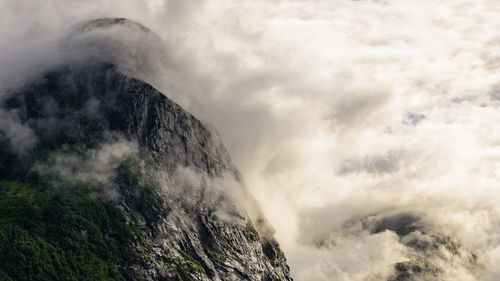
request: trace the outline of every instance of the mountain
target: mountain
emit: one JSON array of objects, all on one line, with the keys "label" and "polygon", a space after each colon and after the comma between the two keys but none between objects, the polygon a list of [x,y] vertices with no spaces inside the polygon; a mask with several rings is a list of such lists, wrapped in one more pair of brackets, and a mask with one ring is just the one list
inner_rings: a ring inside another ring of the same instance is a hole
[{"label": "mountain", "polygon": [[354,217],[345,222],[340,230],[320,234],[315,237],[311,244],[320,249],[332,249],[337,246],[339,241],[346,238],[378,235],[384,233],[394,235],[398,242],[398,246],[405,255],[405,259],[389,266],[393,267],[387,277],[373,276],[361,280],[413,281],[466,280],[484,280],[484,266],[481,262],[481,256],[467,248],[458,238],[444,231],[427,216],[421,212],[409,209],[402,209],[394,208],[373,213],[369,215]]},{"label": "mountain", "polygon": [[0,280],[291,280],[285,256],[273,236],[273,231],[254,200],[247,193],[242,179],[216,133],[142,79],[156,68],[150,65],[161,55],[160,38],[144,26],[125,19],[100,19],[78,25],[61,44],[63,62],[33,79],[20,88],[12,89],[0,102]]}]

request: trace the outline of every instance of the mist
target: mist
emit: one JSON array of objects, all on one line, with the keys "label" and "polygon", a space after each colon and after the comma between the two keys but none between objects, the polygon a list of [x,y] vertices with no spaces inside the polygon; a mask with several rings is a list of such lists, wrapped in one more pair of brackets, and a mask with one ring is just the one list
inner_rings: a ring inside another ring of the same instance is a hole
[{"label": "mist", "polygon": [[[0,0],[0,95],[75,55],[64,51],[60,44],[78,22],[104,17],[124,17],[141,23],[160,36],[162,55],[146,58],[148,66],[137,74],[193,114],[216,129],[242,175],[250,192],[257,200],[276,231],[275,235],[285,252],[295,280],[384,280],[393,275],[396,263],[426,261],[435,268],[439,280],[498,280],[500,276],[500,189],[500,74],[500,2],[492,0],[422,1],[399,0],[237,1],[203,0],[191,1],[168,0],[86,1],[41,0],[23,1]],[[22,153],[36,142],[28,130],[11,123],[0,126]],[[118,33],[110,36],[140,45],[142,38],[122,36]],[[413,229],[410,234],[386,222],[395,220]],[[413,242],[435,244],[433,249],[416,247]],[[456,251],[448,249],[450,244],[458,246]],[[127,67],[137,68],[133,61]]]}]

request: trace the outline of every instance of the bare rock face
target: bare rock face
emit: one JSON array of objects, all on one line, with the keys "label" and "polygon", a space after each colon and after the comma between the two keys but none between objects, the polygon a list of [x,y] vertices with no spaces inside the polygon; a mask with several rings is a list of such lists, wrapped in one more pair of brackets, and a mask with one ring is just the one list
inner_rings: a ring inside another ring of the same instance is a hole
[{"label": "bare rock face", "polygon": [[[119,49],[108,61],[105,56],[93,56],[88,61],[80,60],[48,72],[28,85],[11,93],[2,103],[2,110],[37,139],[35,145],[29,151],[19,154],[12,152],[9,157],[21,163],[35,163],[31,168],[20,165],[0,164],[4,178],[22,173],[22,169],[34,169],[41,173],[55,173],[57,177],[76,178],[80,181],[98,183],[99,187],[95,194],[119,207],[129,223],[138,227],[140,240],[134,247],[140,258],[124,261],[115,265],[126,280],[291,280],[285,257],[278,244],[273,238],[271,229],[253,199],[246,193],[242,180],[218,136],[197,119],[150,85],[134,77],[131,70],[138,65],[139,55],[132,64],[125,62],[128,69],[119,64],[123,54]],[[105,33],[109,29],[133,28],[135,32],[146,32],[141,38],[154,37],[148,29],[139,24],[123,19],[103,19],[90,22],[78,28],[81,33],[70,35],[78,38],[78,44],[86,46],[88,51],[99,45],[92,41],[88,44],[83,44],[87,32]],[[46,151],[43,158],[25,161],[33,151]],[[116,156],[122,142],[136,149],[128,149],[125,156]],[[120,44],[110,40],[106,47],[120,48]],[[73,43],[67,43],[66,48],[73,48]]]}]

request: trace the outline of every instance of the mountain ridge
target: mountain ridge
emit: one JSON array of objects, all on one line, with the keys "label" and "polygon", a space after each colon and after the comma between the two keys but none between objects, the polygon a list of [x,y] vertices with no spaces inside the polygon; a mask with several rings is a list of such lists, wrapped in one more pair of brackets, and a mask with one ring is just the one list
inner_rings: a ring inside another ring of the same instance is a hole
[{"label": "mountain ridge", "polygon": [[[65,192],[65,188],[78,190],[75,186],[85,186],[86,198],[114,206],[123,214],[124,222],[117,216],[118,226],[125,222],[131,229],[118,235],[131,238],[125,244],[134,255],[133,259],[122,258],[118,260],[92,252],[107,264],[113,264],[123,279],[132,280],[291,280],[285,257],[253,199],[246,192],[239,174],[223,145],[211,131],[193,116],[148,84],[122,71],[115,61],[91,60],[87,63],[69,64],[47,72],[38,79],[11,93],[2,103],[2,110],[14,118],[10,120],[29,133],[24,135],[34,141],[23,153],[17,153],[14,149],[18,144],[4,132],[0,132],[0,139],[4,144],[0,150],[2,156],[0,186],[5,194],[33,194],[44,199],[45,189],[53,193]],[[51,218],[51,207],[24,197],[16,198],[42,210],[43,216],[33,222],[43,228]],[[91,230],[80,225],[68,236],[83,241],[95,236]],[[114,242],[116,230],[105,228],[96,234],[97,241]],[[53,244],[53,237],[43,230],[38,238]],[[72,210],[90,221],[94,220],[68,206]],[[15,215],[6,210],[2,219]],[[248,214],[248,204],[256,214]],[[14,199],[5,196],[6,203]],[[62,250],[67,246],[57,244]]]}]

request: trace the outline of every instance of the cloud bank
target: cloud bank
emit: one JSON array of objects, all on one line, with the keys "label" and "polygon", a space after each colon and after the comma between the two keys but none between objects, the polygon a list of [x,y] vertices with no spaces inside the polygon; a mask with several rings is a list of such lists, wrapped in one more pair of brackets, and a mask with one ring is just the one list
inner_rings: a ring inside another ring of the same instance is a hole
[{"label": "cloud bank", "polygon": [[[297,280],[381,280],[397,273],[394,265],[420,261],[425,255],[415,249],[409,241],[434,241],[451,238],[463,254],[454,257],[445,245],[437,243],[426,259],[437,267],[438,280],[498,280],[500,272],[500,208],[497,203],[500,198],[500,132],[498,126],[500,119],[499,77],[500,59],[500,3],[494,0],[424,1],[346,1],[271,1],[170,0],[86,1],[38,0],[26,2],[0,0],[0,85],[3,90],[21,84],[39,71],[57,63],[60,57],[58,42],[67,34],[74,23],[101,17],[125,17],[140,22],[158,34],[163,40],[165,54],[155,67],[159,71],[144,78],[179,104],[217,129],[252,193],[260,203],[288,257],[292,272]],[[427,225],[403,236],[387,225],[376,232],[362,223],[410,214]],[[11,128],[12,138],[30,133]],[[472,253],[477,257],[476,266],[466,262]]]}]

